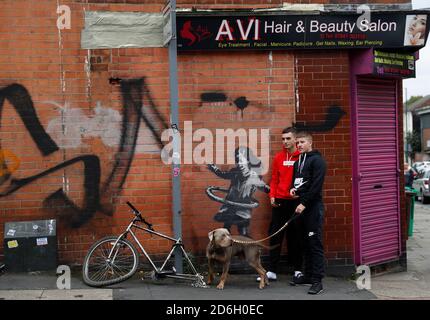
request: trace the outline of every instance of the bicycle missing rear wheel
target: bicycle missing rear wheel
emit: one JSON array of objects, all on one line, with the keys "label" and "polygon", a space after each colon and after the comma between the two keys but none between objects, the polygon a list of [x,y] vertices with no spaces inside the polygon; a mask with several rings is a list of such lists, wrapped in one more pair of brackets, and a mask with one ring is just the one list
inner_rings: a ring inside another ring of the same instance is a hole
[{"label": "bicycle missing rear wheel", "polygon": [[[109,236],[99,240],[91,246],[84,260],[83,267],[83,280],[87,285],[95,287],[100,287],[112,285],[126,280],[133,276],[137,270],[139,265],[139,252],[131,242],[126,237],[130,234],[150,263],[152,269],[151,278],[158,279],[166,277],[190,281],[193,287],[207,287],[203,280],[203,276],[198,273],[185,250],[181,239],[176,239],[155,231],[150,223],[145,220],[137,209],[129,202],[127,202],[135,216],[126,229],[120,236]],[[136,236],[135,231],[132,231],[137,229],[174,242],[171,250],[160,268],[157,267]],[[190,269],[190,273],[177,273],[175,269],[167,270],[166,267],[168,262],[177,247],[181,251]],[[139,226],[139,223],[144,223],[146,227]]]}]

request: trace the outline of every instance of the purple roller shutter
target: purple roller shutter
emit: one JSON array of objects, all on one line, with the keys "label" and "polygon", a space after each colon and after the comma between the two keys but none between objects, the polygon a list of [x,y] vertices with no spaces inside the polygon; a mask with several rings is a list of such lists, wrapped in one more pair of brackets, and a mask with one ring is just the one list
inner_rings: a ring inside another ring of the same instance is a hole
[{"label": "purple roller shutter", "polygon": [[355,151],[356,170],[355,189],[356,212],[355,223],[359,224],[356,228],[356,247],[358,251],[359,263],[370,265],[393,260],[400,256],[400,234],[398,156],[398,143],[399,145],[397,126],[397,84],[395,80],[381,79],[357,78],[356,93],[355,128],[356,132]]}]

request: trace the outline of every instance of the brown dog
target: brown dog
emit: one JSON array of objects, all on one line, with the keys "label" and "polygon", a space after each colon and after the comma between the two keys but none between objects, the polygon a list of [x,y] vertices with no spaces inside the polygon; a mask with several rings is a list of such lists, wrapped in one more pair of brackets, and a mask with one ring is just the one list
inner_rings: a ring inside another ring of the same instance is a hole
[{"label": "brown dog", "polygon": [[219,228],[212,231],[208,234],[210,241],[207,247],[206,253],[208,260],[208,279],[207,284],[211,284],[214,278],[213,265],[214,260],[223,264],[223,270],[219,284],[216,287],[223,290],[228,273],[231,260],[232,257],[237,255],[243,258],[245,258],[249,265],[255,268],[261,279],[259,284],[259,288],[262,289],[269,284],[266,274],[266,270],[262,267],[260,259],[260,248],[265,247],[259,244],[243,244],[232,241],[234,239],[245,241],[249,241],[252,239],[242,236],[231,236],[228,230],[224,228]]}]

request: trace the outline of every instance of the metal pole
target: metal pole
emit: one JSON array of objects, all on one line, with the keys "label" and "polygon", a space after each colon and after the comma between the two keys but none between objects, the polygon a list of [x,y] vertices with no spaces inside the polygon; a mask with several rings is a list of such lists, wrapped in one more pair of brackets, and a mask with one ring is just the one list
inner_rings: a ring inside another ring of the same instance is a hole
[{"label": "metal pole", "polygon": [[[173,215],[173,229],[175,238],[182,238],[181,201],[180,171],[181,147],[181,141],[179,127],[178,93],[177,70],[177,48],[176,25],[176,0],[170,0],[171,8],[171,17],[172,37],[169,43],[168,49],[169,51],[169,76],[170,98],[170,121],[174,132],[173,139],[173,153],[172,170],[173,174],[172,183],[172,195],[173,201],[172,205]],[[175,249],[175,268],[178,273],[183,273],[182,257],[182,251],[178,248]]]},{"label": "metal pole", "polygon": [[408,133],[408,124],[407,105],[407,88],[405,88],[405,99],[404,108],[405,126],[405,135],[404,139],[405,143],[404,146],[405,162],[408,163],[409,163],[408,150],[408,143],[407,139]]}]

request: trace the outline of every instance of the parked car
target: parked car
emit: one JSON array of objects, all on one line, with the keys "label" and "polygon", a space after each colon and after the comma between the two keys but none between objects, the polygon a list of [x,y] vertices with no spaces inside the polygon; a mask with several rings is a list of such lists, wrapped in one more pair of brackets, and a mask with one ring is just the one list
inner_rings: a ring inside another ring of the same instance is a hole
[{"label": "parked car", "polygon": [[424,204],[429,203],[430,203],[430,191],[429,186],[430,174],[430,170],[426,170],[418,173],[418,174],[413,182],[413,188],[418,192],[417,196]]}]

